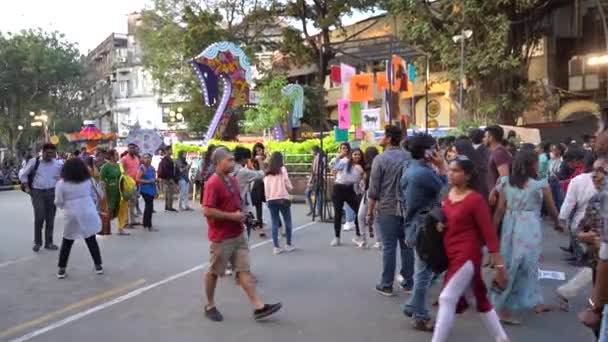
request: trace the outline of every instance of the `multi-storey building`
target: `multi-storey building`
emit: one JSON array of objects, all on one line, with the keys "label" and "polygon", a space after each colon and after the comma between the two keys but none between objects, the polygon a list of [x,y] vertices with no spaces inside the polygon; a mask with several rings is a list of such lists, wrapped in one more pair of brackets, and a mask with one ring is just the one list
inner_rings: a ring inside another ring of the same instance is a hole
[{"label": "multi-storey building", "polygon": [[89,114],[96,120],[99,127],[104,131],[116,132],[119,137],[126,137],[130,130],[137,128],[155,129],[162,131],[169,129],[183,129],[185,124],[168,122],[168,115],[164,115],[163,107],[153,79],[142,63],[141,46],[136,37],[136,30],[141,20],[141,16],[138,12],[128,15],[128,34],[113,33],[87,55],[85,61],[95,84],[89,95],[90,99]]}]

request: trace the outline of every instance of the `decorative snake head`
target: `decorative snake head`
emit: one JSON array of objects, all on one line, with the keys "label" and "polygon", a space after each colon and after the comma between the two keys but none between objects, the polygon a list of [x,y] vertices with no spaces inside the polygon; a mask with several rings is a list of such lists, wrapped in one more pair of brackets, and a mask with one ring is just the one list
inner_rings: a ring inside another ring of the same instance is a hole
[{"label": "decorative snake head", "polygon": [[205,64],[197,62],[194,58],[189,61],[191,65],[196,76],[199,81],[199,83],[204,101],[206,106],[213,106],[218,98],[218,78],[214,71],[213,71],[211,67]]}]

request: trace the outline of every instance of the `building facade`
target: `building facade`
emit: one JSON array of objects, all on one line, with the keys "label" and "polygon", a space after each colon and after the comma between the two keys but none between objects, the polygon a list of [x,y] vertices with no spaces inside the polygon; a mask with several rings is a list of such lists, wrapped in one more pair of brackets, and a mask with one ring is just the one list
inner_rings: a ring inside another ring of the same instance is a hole
[{"label": "building facade", "polygon": [[88,114],[97,122],[97,126],[104,132],[116,132],[120,138],[126,137],[130,131],[138,128],[165,131],[171,128],[176,129],[183,129],[184,123],[172,123],[167,121],[167,115],[163,115],[164,107],[155,83],[151,75],[143,66],[141,46],[136,37],[136,30],[141,21],[141,14],[133,13],[128,16],[128,29],[126,34],[113,33],[87,55],[85,61],[94,85],[89,93],[90,103]]}]

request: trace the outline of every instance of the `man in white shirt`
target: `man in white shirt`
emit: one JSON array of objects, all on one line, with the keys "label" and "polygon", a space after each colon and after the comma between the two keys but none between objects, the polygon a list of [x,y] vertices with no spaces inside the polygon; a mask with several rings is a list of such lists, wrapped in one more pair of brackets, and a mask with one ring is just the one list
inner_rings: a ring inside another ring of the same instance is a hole
[{"label": "man in white shirt", "polygon": [[43,144],[42,153],[42,157],[34,158],[30,159],[25,166],[19,173],[19,178],[24,187],[25,191],[30,194],[34,211],[35,223],[35,243],[33,247],[33,251],[38,252],[42,245],[42,232],[43,224],[45,227],[45,243],[44,248],[50,250],[57,250],[58,248],[53,242],[53,233],[56,208],[54,203],[55,197],[55,186],[60,177],[61,169],[61,164],[55,159],[56,155],[56,146],[50,143]]}]

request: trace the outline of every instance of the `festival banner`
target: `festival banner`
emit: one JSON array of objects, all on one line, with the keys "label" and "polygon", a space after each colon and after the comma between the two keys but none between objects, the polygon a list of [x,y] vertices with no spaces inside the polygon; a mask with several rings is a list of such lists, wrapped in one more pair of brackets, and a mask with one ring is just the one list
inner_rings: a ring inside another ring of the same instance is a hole
[{"label": "festival banner", "polygon": [[333,82],[338,84],[342,82],[341,71],[341,67],[337,65],[333,65],[330,70],[331,80]]},{"label": "festival banner", "polygon": [[347,99],[339,99],[338,102],[339,124],[339,128],[342,129],[349,129],[351,124],[351,120],[350,101]]},{"label": "festival banner", "polygon": [[346,129],[341,129],[336,126],[334,127],[335,137],[335,141],[338,142],[344,142],[348,141],[348,130]]},{"label": "festival banner", "polygon": [[359,102],[351,102],[350,105],[350,124],[353,125],[360,125],[361,123],[361,103]]},{"label": "festival banner", "polygon": [[380,108],[372,108],[370,109],[365,109],[361,111],[362,115],[362,131],[374,131],[379,130],[381,126],[380,119]]},{"label": "festival banner", "polygon": [[369,73],[365,74],[361,74],[352,76],[350,84],[350,98],[352,102],[358,102],[369,101],[373,100],[373,74]]},{"label": "festival banner", "polygon": [[365,133],[362,129],[361,127],[357,126],[355,129],[355,139],[356,139],[360,140],[365,138]]},{"label": "festival banner", "polygon": [[340,67],[341,72],[340,77],[340,82],[344,84],[344,83],[348,83],[350,82],[352,77],[356,74],[356,69],[353,67],[349,65],[342,63]]}]

